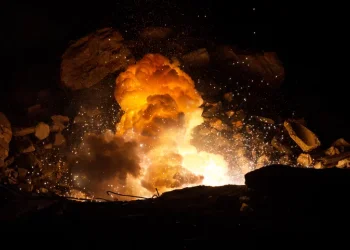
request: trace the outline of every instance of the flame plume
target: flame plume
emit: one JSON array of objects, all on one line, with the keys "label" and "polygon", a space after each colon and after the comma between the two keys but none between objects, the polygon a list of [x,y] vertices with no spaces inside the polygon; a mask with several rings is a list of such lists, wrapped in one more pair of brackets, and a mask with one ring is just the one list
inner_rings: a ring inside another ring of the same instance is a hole
[{"label": "flame plume", "polygon": [[121,137],[126,141],[137,141],[141,170],[141,178],[135,179],[130,176],[129,181],[152,192],[157,188],[162,191],[198,184],[213,185],[221,185],[230,183],[227,164],[222,156],[204,152],[199,152],[190,142],[193,128],[203,123],[201,104],[203,100],[195,88],[193,80],[179,68],[178,62],[171,62],[163,56],[158,54],[148,54],[135,64],[131,66],[116,79],[115,98],[125,113],[117,125],[116,136]]}]

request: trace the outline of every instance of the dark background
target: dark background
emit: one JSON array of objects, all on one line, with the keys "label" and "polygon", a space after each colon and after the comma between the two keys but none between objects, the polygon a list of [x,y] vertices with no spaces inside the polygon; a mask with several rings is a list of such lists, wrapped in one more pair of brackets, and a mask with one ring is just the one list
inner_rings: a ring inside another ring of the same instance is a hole
[{"label": "dark background", "polygon": [[309,127],[321,137],[321,141],[326,144],[339,137],[349,138],[348,126],[349,122],[347,84],[347,66],[343,62],[347,48],[341,44],[347,32],[345,19],[347,15],[341,12],[342,6],[309,6],[286,3],[282,1],[278,4],[266,1],[257,5],[252,3],[241,6],[238,1],[189,1],[143,0],[126,0],[122,1],[59,1],[55,2],[47,1],[40,3],[31,1],[27,3],[6,2],[2,4],[1,37],[2,57],[1,102],[0,111],[11,109],[8,99],[19,92],[59,86],[59,73],[58,68],[60,57],[70,41],[78,38],[101,27],[112,26],[120,30],[126,38],[131,37],[144,26],[168,26],[192,35],[213,39],[220,43],[228,43],[235,44],[242,48],[276,51],[285,65],[286,79],[282,87],[286,98],[298,114],[305,117]]}]

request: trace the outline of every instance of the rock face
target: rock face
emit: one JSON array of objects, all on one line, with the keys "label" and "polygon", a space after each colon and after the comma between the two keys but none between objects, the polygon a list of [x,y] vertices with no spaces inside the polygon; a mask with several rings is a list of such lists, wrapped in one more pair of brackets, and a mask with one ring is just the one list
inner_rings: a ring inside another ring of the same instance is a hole
[{"label": "rock face", "polygon": [[8,157],[9,149],[9,144],[12,138],[12,132],[11,125],[7,118],[4,114],[0,112],[0,166],[1,168],[4,164],[4,160]]},{"label": "rock face", "polygon": [[99,30],[80,39],[71,45],[65,52],[62,57],[61,70],[61,80],[63,85],[73,90],[88,88],[100,81],[109,74],[125,68],[129,64],[133,62],[134,60],[129,50],[122,45],[123,38],[120,33],[110,28],[105,28]]}]

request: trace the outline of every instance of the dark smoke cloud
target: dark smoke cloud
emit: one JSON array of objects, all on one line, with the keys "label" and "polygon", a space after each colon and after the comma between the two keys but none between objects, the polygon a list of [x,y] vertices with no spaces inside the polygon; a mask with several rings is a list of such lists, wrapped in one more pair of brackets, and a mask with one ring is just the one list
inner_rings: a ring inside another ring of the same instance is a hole
[{"label": "dark smoke cloud", "polygon": [[83,139],[80,149],[69,160],[75,186],[96,195],[104,195],[111,183],[119,191],[127,191],[125,187],[127,176],[130,175],[137,178],[140,174],[141,168],[139,164],[140,160],[137,154],[137,144],[134,142],[127,142],[122,138],[109,134],[100,135],[88,134]]}]

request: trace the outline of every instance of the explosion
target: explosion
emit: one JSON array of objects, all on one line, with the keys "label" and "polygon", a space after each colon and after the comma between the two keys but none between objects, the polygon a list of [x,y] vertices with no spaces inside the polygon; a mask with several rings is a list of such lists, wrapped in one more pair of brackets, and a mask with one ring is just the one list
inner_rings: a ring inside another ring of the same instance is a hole
[{"label": "explosion", "polygon": [[232,183],[227,162],[222,155],[197,150],[191,143],[193,129],[204,122],[202,115],[202,108],[203,100],[196,90],[193,80],[179,68],[178,62],[171,62],[163,56],[158,54],[149,54],[135,64],[131,66],[116,79],[115,98],[124,112],[120,121],[116,126],[116,134],[108,132],[101,135],[89,134],[85,135],[79,149],[79,153],[73,155],[69,161],[72,166],[72,174],[75,187],[82,189],[86,192],[93,191],[92,196],[104,196],[107,190],[138,196],[151,196],[156,189],[161,192],[200,184],[214,186]]},{"label": "explosion", "polygon": [[123,137],[125,141],[135,141],[138,145],[142,171],[141,186],[152,192],[157,188],[162,191],[193,185],[201,184],[214,186],[227,184],[231,182],[228,176],[228,165],[222,156],[197,150],[191,143],[192,130],[203,122],[201,105],[204,101],[196,90],[193,80],[179,68],[178,62],[171,62],[163,56],[158,54],[149,54],[135,64],[131,66],[124,72],[120,74],[116,81],[115,98],[125,113],[117,125],[116,136]]}]

